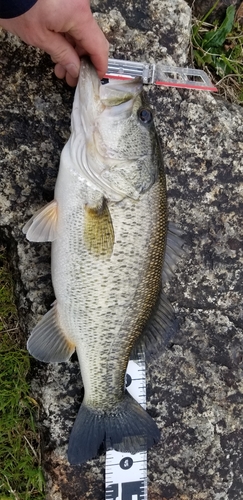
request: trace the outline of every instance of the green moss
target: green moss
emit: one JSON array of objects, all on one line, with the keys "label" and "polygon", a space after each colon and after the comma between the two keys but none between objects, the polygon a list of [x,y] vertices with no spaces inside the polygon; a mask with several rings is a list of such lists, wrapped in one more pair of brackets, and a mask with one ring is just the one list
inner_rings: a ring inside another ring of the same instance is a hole
[{"label": "green moss", "polygon": [[9,499],[23,500],[32,499],[40,500],[44,498],[44,482],[40,464],[38,435],[35,428],[34,417],[39,408],[36,402],[31,396],[30,388],[27,377],[30,367],[29,356],[26,350],[22,349],[18,335],[17,320],[17,315],[13,299],[13,289],[11,277],[6,261],[6,256],[1,253],[0,258],[0,500]]},{"label": "green moss", "polygon": [[209,72],[211,77],[218,87],[220,93],[229,100],[241,104],[243,103],[243,35],[242,28],[237,18],[235,6],[231,5],[226,9],[224,20],[221,23],[217,21],[212,25],[206,22],[207,18],[218,5],[219,0],[217,0],[213,6],[201,21],[195,20],[192,29],[192,49],[193,59],[196,66]]}]

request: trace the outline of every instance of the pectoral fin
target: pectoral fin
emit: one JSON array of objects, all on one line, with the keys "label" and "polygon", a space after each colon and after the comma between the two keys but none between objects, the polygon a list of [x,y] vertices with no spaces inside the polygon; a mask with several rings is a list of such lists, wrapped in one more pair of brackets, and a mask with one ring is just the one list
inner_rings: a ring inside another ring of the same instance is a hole
[{"label": "pectoral fin", "polygon": [[25,225],[23,229],[24,234],[26,234],[26,238],[30,241],[39,242],[54,241],[57,236],[57,202],[54,200],[43,208],[36,212],[33,216]]},{"label": "pectoral fin", "polygon": [[108,256],[112,254],[114,242],[114,231],[111,217],[110,212],[105,199],[104,198],[101,207],[90,207],[86,204],[85,212],[84,240],[87,248],[90,252],[97,256]]},{"label": "pectoral fin", "polygon": [[68,361],[75,349],[74,344],[70,342],[59,324],[57,307],[56,302],[53,307],[47,312],[33,330],[27,342],[27,349],[31,355],[40,361],[48,363],[63,362]]}]

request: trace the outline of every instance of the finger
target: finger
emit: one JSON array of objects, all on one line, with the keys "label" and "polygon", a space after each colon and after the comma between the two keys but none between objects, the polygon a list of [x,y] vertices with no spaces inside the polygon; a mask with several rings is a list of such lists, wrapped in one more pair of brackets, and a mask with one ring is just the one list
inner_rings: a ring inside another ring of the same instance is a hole
[{"label": "finger", "polygon": [[73,78],[72,75],[71,77],[69,73],[66,73],[66,81],[69,86],[74,87],[77,85],[78,79],[79,78]]},{"label": "finger", "polygon": [[66,71],[64,67],[59,64],[56,64],[54,70],[54,72],[57,78],[62,79],[64,79],[65,78],[68,85],[72,87],[75,87],[77,84],[78,78],[74,78],[67,72]]},{"label": "finger", "polygon": [[76,29],[70,30],[70,33],[76,41],[76,50],[80,55],[86,53],[90,56],[91,60],[95,67],[99,77],[102,78],[105,74],[107,70],[108,62],[109,43],[100,29],[97,24],[94,18],[91,17],[90,23],[83,26],[82,32],[80,32]]},{"label": "finger", "polygon": [[72,36],[68,33],[64,33],[66,34],[64,35],[66,39],[70,44],[71,45],[75,48],[76,44],[76,42]]},{"label": "finger", "polygon": [[[73,38],[72,36],[67,33],[66,34],[64,33],[60,33],[75,50],[76,50],[76,42]],[[51,60],[55,63],[57,63],[56,58],[55,60],[55,56],[51,56]],[[76,52],[78,53],[77,50]]]},{"label": "finger", "polygon": [[77,53],[70,43],[61,34],[48,31],[44,42],[40,48],[47,52],[51,57],[53,61],[54,61],[58,64],[57,71],[58,74],[61,74],[60,66],[62,66],[65,70],[73,79],[77,79],[78,77],[80,66],[80,61],[79,57]]},{"label": "finger", "polygon": [[[58,63],[58,64],[55,65],[54,71],[56,76],[61,79],[66,78],[66,81],[69,86],[73,87],[77,85],[78,78],[72,78],[70,74],[66,72],[66,69]],[[83,49],[75,47],[75,49],[79,56],[79,58],[87,54]]]},{"label": "finger", "polygon": [[98,75],[101,80],[105,75],[107,71],[108,63],[108,55],[109,45],[107,41],[107,48],[105,52],[105,54],[98,55],[94,54],[90,54],[90,58],[92,62],[96,69]]},{"label": "finger", "polygon": [[66,70],[65,69],[62,65],[58,63],[59,64],[56,64],[54,68],[54,72],[57,78],[61,79],[65,78],[66,74]]}]

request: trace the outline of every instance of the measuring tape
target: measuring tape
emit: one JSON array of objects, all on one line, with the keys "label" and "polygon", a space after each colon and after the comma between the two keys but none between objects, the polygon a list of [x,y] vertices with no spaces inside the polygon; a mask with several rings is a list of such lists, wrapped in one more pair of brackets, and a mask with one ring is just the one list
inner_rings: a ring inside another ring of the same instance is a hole
[{"label": "measuring tape", "polygon": [[[106,479],[105,500],[147,500],[147,451],[142,451],[134,454],[119,452],[112,449],[106,452],[106,462],[105,473]],[[128,364],[126,375],[126,386],[127,390],[136,401],[146,410],[146,383],[145,360],[144,354],[139,354],[137,360],[130,360]]]}]

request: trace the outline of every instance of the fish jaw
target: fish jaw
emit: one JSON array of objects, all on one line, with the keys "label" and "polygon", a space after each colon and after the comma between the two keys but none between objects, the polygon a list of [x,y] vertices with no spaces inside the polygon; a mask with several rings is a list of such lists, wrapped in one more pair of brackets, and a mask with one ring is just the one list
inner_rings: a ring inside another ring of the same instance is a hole
[{"label": "fish jaw", "polygon": [[88,137],[90,130],[95,122],[98,115],[104,108],[99,96],[100,90],[100,81],[94,67],[89,63],[88,59],[84,58],[81,61],[81,67],[77,86],[75,92],[71,117],[71,134],[77,136],[81,133]]}]

